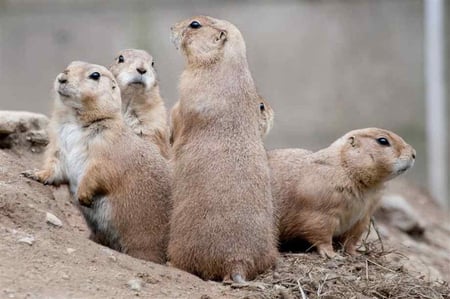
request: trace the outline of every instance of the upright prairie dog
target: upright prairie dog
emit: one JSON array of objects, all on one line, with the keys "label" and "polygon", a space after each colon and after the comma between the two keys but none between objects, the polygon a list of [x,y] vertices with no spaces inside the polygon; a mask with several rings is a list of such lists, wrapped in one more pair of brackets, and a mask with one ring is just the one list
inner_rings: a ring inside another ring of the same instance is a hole
[{"label": "upright prairie dog", "polygon": [[161,153],[166,159],[169,158],[169,128],[167,122],[167,111],[160,93],[156,72],[154,68],[154,61],[152,56],[144,50],[131,49],[127,49],[119,52],[116,57],[114,64],[110,65],[110,70],[116,78],[120,88],[122,101],[122,111],[125,121],[137,135],[155,144],[159,147]]},{"label": "upright prairie dog", "polygon": [[377,205],[379,197],[373,195],[382,188],[385,182],[403,173],[414,165],[415,157],[415,150],[400,137],[392,132],[376,128],[367,128],[349,132],[326,148],[315,152],[299,149],[281,149],[269,151],[268,155],[272,179],[272,192],[279,219],[279,237],[281,242],[298,239],[303,239],[316,246],[320,255],[331,257],[335,255],[332,245],[332,239],[337,238],[344,246],[345,251],[351,254],[356,254],[355,247],[362,234],[368,226],[371,217]]},{"label": "upright prairie dog", "polygon": [[204,279],[231,280],[240,283],[250,279],[274,265],[277,255],[275,225],[270,185],[269,169],[260,131],[260,99],[248,67],[244,40],[238,29],[229,22],[204,16],[199,16],[177,23],[172,29],[172,37],[177,48],[181,48],[187,63],[179,83],[180,101],[171,118],[175,128],[173,148],[174,172],[173,205],[168,252],[169,259],[174,266],[198,275]]},{"label": "upright prairie dog", "polygon": [[[273,126],[274,118],[274,112],[270,105],[264,98],[260,97],[260,101],[258,104],[259,110],[260,108],[259,128],[261,135],[263,138],[267,136],[271,130]],[[172,108],[170,112],[170,144],[173,144],[177,138],[177,134],[181,133],[181,127],[182,125],[179,113],[180,106],[180,101],[177,101]]]},{"label": "upright prairie dog", "polygon": [[80,202],[80,207],[91,230],[93,238],[102,244],[135,257],[161,263],[165,263],[168,237],[171,182],[169,170],[166,160],[160,155],[157,146],[143,140],[134,134],[124,122],[121,113],[120,93],[113,75],[104,67],[83,62],[72,62],[63,73],[58,74],[54,84],[55,96],[55,105],[49,128],[50,141],[46,153],[46,160],[42,170],[27,176],[46,184],[55,184],[68,183],[71,194]]}]

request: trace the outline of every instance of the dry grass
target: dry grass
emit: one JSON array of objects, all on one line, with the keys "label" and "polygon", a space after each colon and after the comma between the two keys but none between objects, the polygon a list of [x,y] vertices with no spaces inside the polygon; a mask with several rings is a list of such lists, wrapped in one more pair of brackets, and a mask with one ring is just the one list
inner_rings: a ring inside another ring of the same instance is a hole
[{"label": "dry grass", "polygon": [[[408,258],[393,250],[389,251],[381,250],[382,243],[378,240],[371,242],[363,242],[364,251],[361,256],[353,257],[342,257],[335,259],[328,259],[320,257],[315,253],[284,254],[280,260],[276,274],[271,273],[261,276],[258,280],[261,284],[251,288],[258,293],[246,298],[276,298],[289,299],[293,298],[310,299],[317,298],[330,299],[353,298],[357,299],[366,298],[450,298],[450,291],[448,283],[426,281],[404,270],[401,263]],[[397,259],[387,258],[391,255],[397,255]],[[400,260],[395,263],[391,260]]]}]

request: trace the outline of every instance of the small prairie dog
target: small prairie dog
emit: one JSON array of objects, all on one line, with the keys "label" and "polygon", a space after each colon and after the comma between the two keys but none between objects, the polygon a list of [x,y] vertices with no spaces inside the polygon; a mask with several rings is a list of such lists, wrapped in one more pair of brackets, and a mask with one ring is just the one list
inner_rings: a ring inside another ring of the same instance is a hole
[{"label": "small prairie dog", "polygon": [[176,47],[180,48],[186,59],[186,64],[179,83],[180,101],[175,106],[171,116],[172,129],[174,174],[173,205],[168,253],[170,261],[174,266],[197,275],[204,279],[229,280],[241,283],[272,267],[277,257],[275,222],[267,157],[263,144],[260,124],[261,102],[248,67],[244,40],[238,29],[229,22],[204,16],[199,16],[182,21],[172,28],[172,37]]},{"label": "small prairie dog", "polygon": [[168,165],[156,146],[137,137],[124,122],[121,113],[120,91],[112,74],[104,67],[83,62],[72,62],[64,71],[58,75],[54,83],[55,105],[49,128],[50,142],[46,151],[46,159],[43,170],[33,173],[27,173],[29,177],[44,183],[57,185],[63,183],[68,183],[71,194],[78,200],[82,212],[92,233],[91,237],[102,244],[135,257],[164,264],[168,239],[169,203],[171,191],[171,183]]},{"label": "small prairie dog", "polygon": [[152,56],[144,50],[132,49],[127,49],[119,52],[116,57],[114,63],[110,66],[110,70],[116,78],[120,88],[122,101],[122,113],[126,122],[138,136],[158,145],[161,153],[166,159],[169,158],[169,128],[167,122],[167,111],[160,93],[156,72],[154,68],[154,61]]},{"label": "small prairie dog", "polygon": [[416,151],[399,136],[389,131],[376,128],[367,128],[349,132],[326,148],[315,152],[299,149],[281,149],[268,151],[269,163],[271,168],[273,197],[279,220],[280,242],[299,239],[303,239],[316,246],[320,255],[331,257],[335,255],[332,245],[332,239],[336,238],[343,244],[344,250],[350,254],[356,254],[355,247],[361,236],[368,226],[371,217],[377,205],[379,197],[373,195],[383,187],[383,183],[403,173],[414,165]]}]

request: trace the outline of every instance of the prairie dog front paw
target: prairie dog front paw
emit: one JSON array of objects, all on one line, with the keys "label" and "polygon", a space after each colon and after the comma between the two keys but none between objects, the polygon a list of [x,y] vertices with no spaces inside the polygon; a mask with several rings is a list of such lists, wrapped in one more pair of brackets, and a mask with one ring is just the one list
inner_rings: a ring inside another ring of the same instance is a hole
[{"label": "prairie dog front paw", "polygon": [[36,170],[28,170],[24,171],[21,173],[24,177],[29,178],[44,184],[45,185],[54,184],[54,180],[52,178],[52,172],[49,170],[38,170],[34,169]]}]

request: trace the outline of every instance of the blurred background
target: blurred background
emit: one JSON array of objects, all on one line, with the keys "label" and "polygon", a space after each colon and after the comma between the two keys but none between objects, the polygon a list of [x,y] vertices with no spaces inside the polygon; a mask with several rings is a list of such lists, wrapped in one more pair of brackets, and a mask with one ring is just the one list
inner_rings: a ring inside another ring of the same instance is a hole
[{"label": "blurred background", "polygon": [[[183,59],[170,42],[170,25],[193,15],[204,14],[229,20],[240,28],[246,41],[249,64],[260,93],[270,102],[276,114],[274,127],[266,142],[268,149],[284,147],[301,147],[314,150],[325,147],[349,130],[373,126],[389,129],[399,134],[417,150],[416,166],[405,176],[423,187],[431,187],[428,167],[430,146],[429,134],[435,129],[427,130],[426,103],[427,84],[425,52],[427,48],[425,3],[421,0],[316,0],[290,1],[192,1],[180,1],[24,0],[0,0],[0,110],[26,110],[48,114],[51,110],[50,90],[55,77],[71,60],[82,60],[109,66],[119,50],[126,48],[140,48],[149,51],[154,57],[163,96],[169,109],[177,99],[177,81],[183,67]],[[438,174],[443,180],[447,191],[449,183],[445,173],[449,165],[447,143],[443,142]],[[433,191],[442,203],[448,200],[441,183],[441,190]],[[442,138],[448,136],[449,125],[447,120],[439,133]],[[449,7],[441,7],[443,16],[448,15]],[[447,29],[442,36],[450,33],[450,25],[444,24]],[[441,114],[449,115],[449,104]],[[445,89],[445,82],[440,86]]]}]

